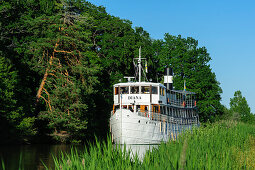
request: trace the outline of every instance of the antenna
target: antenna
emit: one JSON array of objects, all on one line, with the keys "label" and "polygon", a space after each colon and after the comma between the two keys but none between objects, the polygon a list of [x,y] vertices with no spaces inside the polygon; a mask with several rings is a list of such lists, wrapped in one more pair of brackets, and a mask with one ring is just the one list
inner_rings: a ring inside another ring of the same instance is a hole
[{"label": "antenna", "polygon": [[[137,73],[138,75],[138,82],[141,82],[142,75],[141,75],[142,73],[142,69],[144,74],[145,79],[147,79],[146,76],[145,72],[147,72],[147,65],[146,58],[141,58],[141,47],[140,45],[139,52],[139,58],[135,58],[134,57],[133,62],[135,69],[136,76],[137,78]],[[142,67],[142,60],[145,60],[146,63],[145,68],[146,66],[145,70],[146,69],[144,73],[144,69]],[[137,60],[137,64],[136,64],[135,60]],[[137,72],[138,69],[138,73]]]},{"label": "antenna", "polygon": [[140,45],[139,52],[139,57],[138,61],[139,73],[139,82],[141,82],[141,47]]}]

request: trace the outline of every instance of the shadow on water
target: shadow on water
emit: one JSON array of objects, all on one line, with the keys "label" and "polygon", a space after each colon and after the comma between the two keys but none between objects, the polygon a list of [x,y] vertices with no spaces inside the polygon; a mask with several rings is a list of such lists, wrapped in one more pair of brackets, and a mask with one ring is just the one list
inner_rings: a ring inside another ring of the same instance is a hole
[{"label": "shadow on water", "polygon": [[[1,145],[0,148],[0,165],[2,165],[1,161],[3,160],[5,167],[6,170],[15,170],[20,168],[27,170],[38,170],[45,169],[44,164],[48,167],[54,169],[54,161],[52,155],[59,157],[61,154],[61,152],[66,153],[70,153],[71,149],[71,148],[75,148],[78,150],[84,150],[84,145],[43,145],[39,144],[41,145]],[[2,167],[0,166],[0,170]]]}]

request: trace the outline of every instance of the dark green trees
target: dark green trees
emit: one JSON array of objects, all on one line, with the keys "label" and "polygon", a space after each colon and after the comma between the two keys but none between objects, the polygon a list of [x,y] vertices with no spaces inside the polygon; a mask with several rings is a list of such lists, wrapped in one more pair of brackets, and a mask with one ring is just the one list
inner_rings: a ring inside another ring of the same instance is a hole
[{"label": "dark green trees", "polygon": [[[5,55],[4,59],[9,58],[17,75],[13,80],[18,85],[10,90],[12,100],[17,99],[15,108],[21,104],[21,110],[16,112],[19,117],[25,117],[27,121],[21,123],[18,128],[29,126],[27,131],[32,130],[37,126],[39,131],[47,126],[49,129],[48,133],[60,134],[59,132],[64,131],[68,133],[70,137],[79,138],[86,135],[87,124],[89,118],[92,113],[88,111],[88,108],[94,108],[95,104],[91,96],[95,95],[94,86],[98,83],[97,79],[99,67],[97,64],[98,58],[95,53],[91,50],[92,46],[90,38],[90,24],[92,19],[88,13],[84,12],[84,4],[79,1],[24,1],[20,2],[15,0],[8,2],[1,2],[1,45],[1,49]],[[12,113],[8,109],[4,109],[7,116],[11,117]],[[37,118],[34,126],[35,117]],[[25,131],[24,134],[30,135]],[[16,119],[12,116],[12,120]]]},{"label": "dark green trees", "polygon": [[10,65],[2,55],[1,53],[0,56],[0,105],[0,132],[3,138],[11,138],[12,133],[11,135],[8,135],[10,132],[8,133],[5,128],[7,127],[12,130],[12,132],[14,132],[16,128],[15,127],[16,122],[19,121],[20,116],[19,115],[19,110],[16,105],[17,101],[17,100],[14,95],[14,90],[17,84],[17,74],[16,72],[11,70],[11,66]]},{"label": "dark green trees", "polygon": [[211,59],[205,47],[198,47],[198,41],[190,37],[186,38],[182,38],[181,36],[173,36],[169,34],[165,34],[164,40],[157,40],[153,42],[155,55],[153,58],[153,62],[152,66],[154,70],[154,74],[157,73],[161,73],[158,75],[154,75],[154,77],[157,77],[162,80],[164,68],[168,67],[172,67],[174,72],[174,85],[175,89],[183,90],[184,81],[186,81],[187,90],[192,91],[197,93],[198,106],[199,110],[199,114],[201,121],[207,121],[208,119],[212,120],[217,115],[222,114],[222,106],[220,102],[221,98],[220,95],[222,91],[217,80],[215,75],[212,71],[209,64],[208,64]]},{"label": "dark green trees", "polygon": [[245,97],[243,97],[241,91],[239,90],[234,93],[234,97],[230,99],[230,112],[233,116],[237,116],[239,117],[241,121],[251,123],[255,123],[255,118],[253,114],[251,112]]},{"label": "dark green trees", "polygon": [[36,135],[36,130],[33,126],[34,120],[35,122],[35,117],[30,116],[30,117],[25,114],[22,105],[20,105],[19,100],[19,96],[18,96],[20,88],[18,86],[20,82],[20,81],[17,76],[17,73],[11,65],[10,61],[1,55],[3,53],[0,53],[0,109],[0,133],[2,137],[0,138],[4,139],[0,142],[10,142],[10,140],[16,140],[16,142],[20,142],[16,135],[16,133],[20,134],[25,137],[26,136]]},{"label": "dark green trees", "polygon": [[25,31],[21,25],[20,19],[25,15],[26,8],[22,2],[14,1],[0,1],[0,54],[1,66],[0,70],[1,74],[0,78],[1,86],[0,108],[1,112],[0,119],[0,129],[2,137],[0,142],[20,142],[28,137],[35,135],[37,131],[35,127],[33,126],[36,118],[34,114],[32,114],[33,107],[33,99],[31,98],[33,94],[33,88],[34,73],[29,70],[26,63],[24,62],[23,57],[19,56],[18,50],[19,42],[20,38],[25,35]]},{"label": "dark green trees", "polygon": [[22,42],[28,44],[24,48],[24,53],[30,60],[30,67],[39,74],[41,78],[38,88],[36,98],[37,105],[42,104],[46,105],[46,111],[40,110],[38,117],[40,119],[46,120],[49,128],[54,131],[54,135],[58,135],[63,131],[73,137],[77,137],[86,136],[86,132],[83,130],[87,129],[88,117],[88,107],[94,107],[94,101],[89,97],[97,92],[93,89],[97,82],[97,76],[98,70],[96,54],[90,50],[91,46],[90,35],[90,31],[86,29],[88,27],[89,17],[87,13],[84,13],[75,2],[67,1],[67,2],[58,3],[56,8],[54,10],[54,14],[50,16],[44,15],[34,18],[30,18],[24,21],[27,27],[27,32],[30,36]]},{"label": "dark green trees", "polygon": [[182,89],[184,80],[186,80],[187,90],[193,91],[198,94],[198,104],[201,121],[210,119],[221,113],[220,95],[221,90],[215,76],[208,63],[211,59],[205,47],[200,48],[197,41],[192,38],[185,38],[173,36],[166,34],[164,40],[152,40],[149,34],[142,27],[132,28],[132,22],[109,15],[103,7],[98,7],[84,0],[27,0],[21,1],[12,0],[8,1],[0,1],[0,94],[0,107],[0,132],[7,127],[15,134],[19,133],[21,138],[25,138],[29,136],[50,134],[57,137],[64,134],[71,139],[87,139],[95,136],[105,136],[108,132],[108,122],[112,105],[112,96],[113,90],[112,86],[125,76],[134,76],[133,58],[138,56],[138,48],[142,46],[142,56],[147,58],[149,71],[147,77],[155,82],[162,81],[164,68],[172,67],[174,71],[174,85],[176,89]]},{"label": "dark green trees", "polygon": [[106,13],[105,9],[101,7],[96,7],[90,3],[86,2],[86,11],[93,17],[93,21],[90,28],[91,32],[91,40],[93,44],[92,50],[96,52],[100,64],[101,72],[98,76],[99,82],[97,88],[96,86],[97,94],[93,98],[96,103],[96,108],[92,109],[97,111],[91,116],[91,120],[89,123],[90,129],[94,129],[97,134],[101,134],[106,135],[108,132],[108,122],[110,115],[112,107],[112,98],[113,90],[112,85],[119,82],[120,79],[124,80],[123,77],[126,76],[134,76],[133,58],[138,56],[138,50],[141,45],[142,47],[142,52],[143,57],[147,57],[147,52],[152,53],[152,50],[147,50],[151,45],[149,34],[141,28],[137,28],[133,29],[131,21],[119,18]]}]

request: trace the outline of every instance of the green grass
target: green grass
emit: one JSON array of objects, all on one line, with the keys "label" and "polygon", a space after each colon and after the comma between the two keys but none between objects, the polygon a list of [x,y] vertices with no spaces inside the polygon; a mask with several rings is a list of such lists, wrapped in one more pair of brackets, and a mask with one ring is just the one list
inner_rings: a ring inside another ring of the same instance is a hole
[{"label": "green grass", "polygon": [[[24,165],[22,161],[22,154],[21,152],[19,156],[18,169],[16,170],[23,170],[24,169]],[[5,166],[5,164],[3,158],[1,158],[1,162],[0,167],[1,170],[7,170]]]},{"label": "green grass", "polygon": [[178,140],[166,143],[162,143],[157,149],[155,148],[151,151],[147,151],[142,161],[138,159],[138,156],[130,157],[130,151],[128,151],[112,144],[110,139],[106,142],[98,142],[94,145],[91,145],[81,153],[74,150],[69,154],[62,154],[61,158],[55,158],[55,167],[60,170],[65,169],[131,169],[188,169],[255,169],[255,165],[254,161],[255,155],[255,126],[253,125],[246,124],[233,121],[221,121],[216,123],[206,125],[197,129],[194,129],[192,133],[188,132],[178,137]]}]

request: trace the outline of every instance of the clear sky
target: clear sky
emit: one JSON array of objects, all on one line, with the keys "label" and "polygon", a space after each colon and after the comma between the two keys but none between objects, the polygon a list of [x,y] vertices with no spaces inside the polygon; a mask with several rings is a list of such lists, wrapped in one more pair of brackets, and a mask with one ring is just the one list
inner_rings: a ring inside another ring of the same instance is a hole
[{"label": "clear sky", "polygon": [[98,6],[102,6],[106,7],[106,11],[112,15],[132,21],[133,27],[137,26],[141,26],[150,34],[153,39],[163,39],[166,32],[172,35],[181,35],[184,37],[192,37],[199,41],[199,46],[205,46],[208,50],[212,59],[210,63],[211,67],[217,78],[223,91],[222,96],[222,103],[229,108],[229,103],[236,90],[240,90],[250,106],[253,113],[255,113],[255,26],[255,0],[156,0],[87,0]]}]

